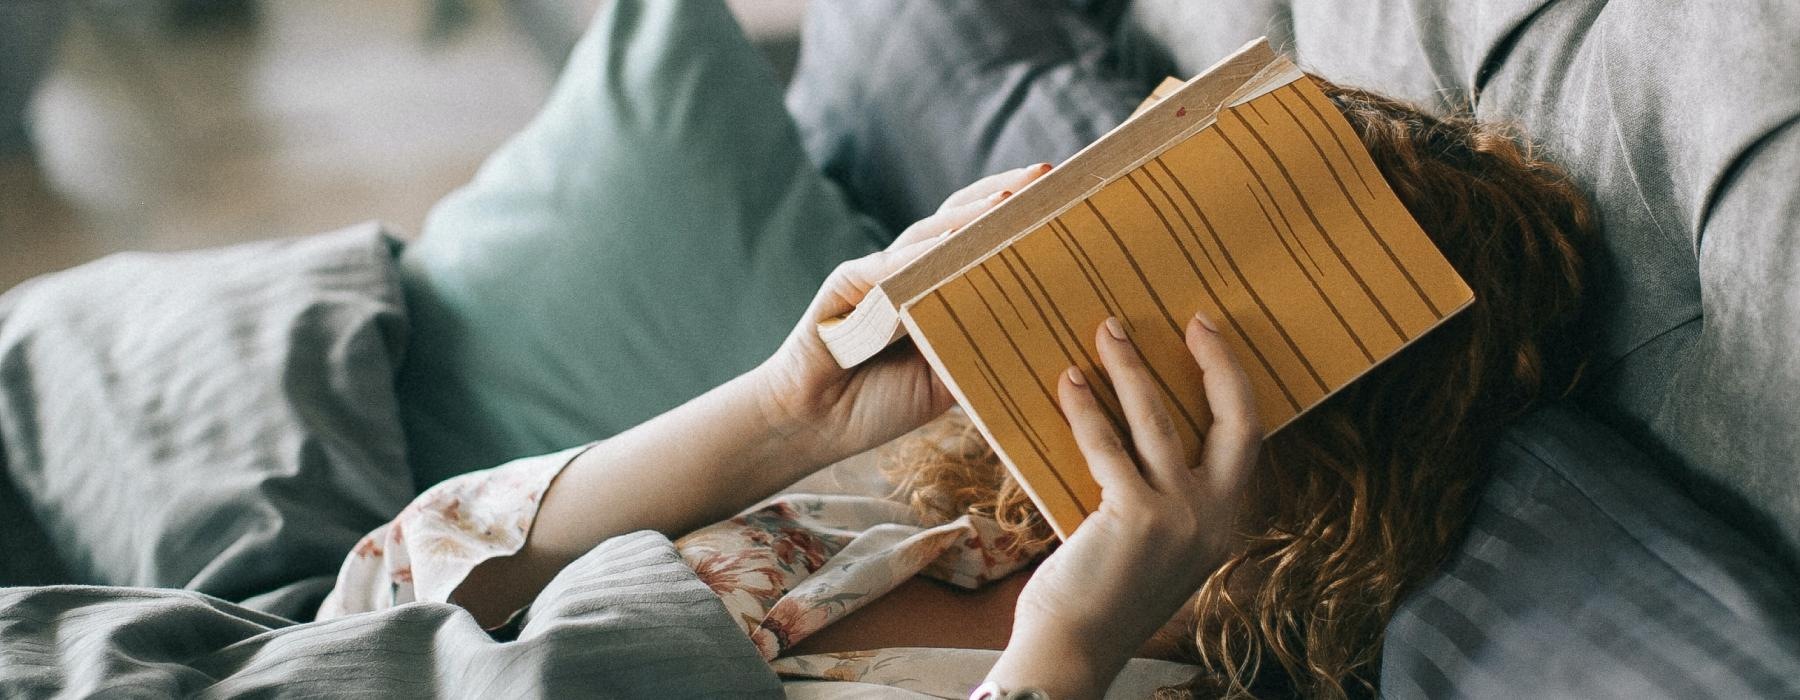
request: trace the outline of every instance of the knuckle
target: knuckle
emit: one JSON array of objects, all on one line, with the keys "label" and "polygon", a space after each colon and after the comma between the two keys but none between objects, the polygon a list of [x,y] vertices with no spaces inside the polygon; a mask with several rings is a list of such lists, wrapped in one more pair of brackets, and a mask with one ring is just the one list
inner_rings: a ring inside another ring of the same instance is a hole
[{"label": "knuckle", "polygon": [[831,276],[834,277],[847,279],[853,275],[865,261],[873,258],[873,256],[882,254],[878,252],[863,258],[856,258],[840,262],[832,271]]}]

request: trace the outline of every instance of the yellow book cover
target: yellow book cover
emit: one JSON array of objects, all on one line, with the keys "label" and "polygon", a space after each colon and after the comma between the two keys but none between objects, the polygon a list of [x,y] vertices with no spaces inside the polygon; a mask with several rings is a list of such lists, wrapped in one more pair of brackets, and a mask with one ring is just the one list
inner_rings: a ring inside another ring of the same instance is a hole
[{"label": "yellow book cover", "polygon": [[1121,126],[884,282],[847,320],[820,328],[841,363],[853,364],[905,332],[909,335],[1061,537],[1067,537],[1101,499],[1055,398],[1058,374],[1071,364],[1083,369],[1121,434],[1128,434],[1093,344],[1094,330],[1108,315],[1121,319],[1150,368],[1188,444],[1197,445],[1210,421],[1198,370],[1184,343],[1184,324],[1198,310],[1217,319],[1253,384],[1263,424],[1274,432],[1472,302],[1474,295],[1399,202],[1347,121],[1313,81],[1258,41],[1204,74],[1171,91]]}]

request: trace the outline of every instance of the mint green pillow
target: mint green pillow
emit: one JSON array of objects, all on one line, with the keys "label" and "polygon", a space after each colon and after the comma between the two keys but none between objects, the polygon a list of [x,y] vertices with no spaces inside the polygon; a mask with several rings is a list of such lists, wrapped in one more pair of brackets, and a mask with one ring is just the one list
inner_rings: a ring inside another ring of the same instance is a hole
[{"label": "mint green pillow", "polygon": [[854,211],[806,158],[774,74],[720,1],[611,1],[578,44],[541,114],[487,161],[474,181],[440,202],[400,261],[414,331],[398,382],[412,468],[419,489],[453,475],[615,434],[713,387],[764,360],[793,326],[820,283],[837,263],[879,249],[891,235]]}]

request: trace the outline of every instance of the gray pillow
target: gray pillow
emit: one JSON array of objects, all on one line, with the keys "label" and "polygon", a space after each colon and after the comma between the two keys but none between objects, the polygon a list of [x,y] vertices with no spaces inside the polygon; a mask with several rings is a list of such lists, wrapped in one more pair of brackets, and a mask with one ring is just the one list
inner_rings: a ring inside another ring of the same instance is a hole
[{"label": "gray pillow", "polygon": [[1509,429],[1492,456],[1495,475],[1483,494],[1466,540],[1440,574],[1406,599],[1387,627],[1382,672],[1383,697],[1800,697],[1800,611],[1792,589],[1793,575],[1660,478],[1645,456],[1610,430],[1564,406],[1540,411]]},{"label": "gray pillow", "polygon": [[1044,3],[1039,0],[992,0],[976,3],[947,0],[866,0],[811,3],[806,17],[797,72],[786,97],[812,161],[846,189],[854,204],[895,231],[933,212],[949,193],[985,175],[1042,161],[1059,162],[1120,123],[1172,68],[1157,54],[1111,41],[1117,2]]},{"label": "gray pillow", "polygon": [[[355,540],[394,515],[414,494],[405,461],[392,377],[407,331],[392,259],[395,244],[372,224],[327,235],[178,254],[122,254],[36,280],[0,298],[0,439],[8,478],[74,583],[189,588],[291,617],[308,617]],[[45,583],[44,574],[26,570],[13,583]]]}]

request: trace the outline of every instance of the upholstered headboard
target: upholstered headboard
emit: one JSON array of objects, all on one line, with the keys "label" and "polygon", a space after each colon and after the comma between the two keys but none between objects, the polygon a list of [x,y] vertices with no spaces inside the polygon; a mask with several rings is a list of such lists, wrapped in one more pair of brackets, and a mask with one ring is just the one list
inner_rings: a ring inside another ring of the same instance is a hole
[{"label": "upholstered headboard", "polygon": [[1314,0],[1195,3],[1178,0],[1137,0],[1131,11],[1134,25],[1168,49],[1185,72],[1197,71],[1250,38],[1265,34],[1297,56],[1303,67],[1339,82],[1400,96],[1434,109],[1472,108],[1480,118],[1514,121],[1564,165],[1597,203],[1609,256],[1595,294],[1602,320],[1595,380],[1585,402],[1645,450],[1678,468],[1679,478],[1707,507],[1793,562],[1800,551],[1800,43],[1800,5],[1773,2],[1725,4],[1659,0],[1511,0],[1475,3],[1436,3],[1418,0],[1348,3]]}]

